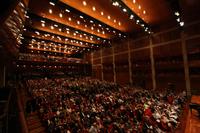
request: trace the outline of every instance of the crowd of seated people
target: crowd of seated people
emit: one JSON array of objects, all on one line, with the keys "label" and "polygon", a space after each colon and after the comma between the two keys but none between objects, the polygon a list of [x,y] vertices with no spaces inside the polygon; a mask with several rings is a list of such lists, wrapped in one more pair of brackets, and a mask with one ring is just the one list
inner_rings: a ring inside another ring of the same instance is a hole
[{"label": "crowd of seated people", "polygon": [[172,93],[161,93],[144,90],[133,91],[133,88],[128,88],[122,87],[114,83],[96,80],[97,79],[84,78],[82,79],[48,79],[32,80],[26,81],[29,87],[33,97],[37,104],[37,109],[40,113],[41,118],[47,128],[48,133],[119,133],[132,133],[136,132],[143,133],[157,133],[170,132],[174,131],[179,124],[180,117],[185,101],[185,93],[181,93],[176,95]]}]

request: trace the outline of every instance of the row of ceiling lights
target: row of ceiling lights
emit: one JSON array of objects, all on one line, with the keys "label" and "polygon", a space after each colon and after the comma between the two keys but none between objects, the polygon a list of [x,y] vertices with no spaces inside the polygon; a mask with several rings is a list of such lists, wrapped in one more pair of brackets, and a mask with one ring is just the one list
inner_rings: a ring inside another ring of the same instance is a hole
[{"label": "row of ceiling lights", "polygon": [[[70,31],[71,33],[74,37],[81,38],[85,37],[86,40],[96,41],[95,40],[99,41],[106,42],[106,40],[99,37],[95,37],[92,35],[88,35],[85,33],[81,34],[81,32],[76,30],[77,31],[72,31],[71,32],[70,28],[65,28],[66,33],[69,34],[70,34]],[[59,32],[64,32],[64,29],[59,27],[62,27],[57,24],[53,24],[55,25],[51,25],[49,28],[52,30],[53,30],[57,28]],[[45,27],[46,23],[44,20],[41,20],[41,26],[44,27]],[[121,35],[121,33],[118,34]],[[115,30],[114,32],[116,33]]]},{"label": "row of ceiling lights", "polygon": [[[123,12],[128,14],[130,19],[135,21],[137,25],[140,25],[144,30],[146,32],[150,34],[152,33],[149,26],[139,17],[138,17],[136,13],[134,13],[130,8],[129,9],[127,5],[122,2],[124,1],[118,0],[112,0],[113,2],[112,1],[113,6],[119,7]],[[143,10],[143,13],[146,14],[146,12],[147,11]],[[137,1],[133,0],[134,5],[136,2]],[[141,9],[141,7],[139,4],[138,8]]]},{"label": "row of ceiling lights", "polygon": [[79,52],[79,50],[81,50],[80,52],[87,50],[89,51],[91,49],[87,48],[84,48],[72,46],[69,46],[65,45],[64,47],[60,44],[50,43],[48,46],[47,43],[44,41],[37,41],[34,39],[32,39],[30,45],[29,43],[29,48],[34,49],[39,49],[43,48],[41,49],[50,51],[59,52],[63,52],[61,51],[66,52],[70,53],[68,52],[72,51],[71,52],[75,51],[73,52]]},{"label": "row of ceiling lights", "polygon": [[[56,36],[48,34],[42,34],[38,31],[35,31],[35,35],[36,34],[38,38],[46,39],[46,40],[50,38],[55,41],[60,42],[61,42],[61,41],[65,43],[79,45],[84,46],[88,46],[92,47],[96,45],[95,44],[86,42],[83,42],[78,40],[70,39],[65,37],[64,39],[63,37],[61,38],[60,36]],[[34,37],[36,36],[31,36]],[[105,39],[104,42],[106,41]],[[97,46],[98,48],[98,45]]]},{"label": "row of ceiling lights", "polygon": [[181,15],[179,11],[175,11],[174,16],[175,14],[176,20],[182,28],[184,25],[184,21],[181,20]]},{"label": "row of ceiling lights", "polygon": [[[107,28],[104,27],[100,24],[94,24],[96,23],[92,20],[89,20],[89,24],[90,23],[94,25],[90,27],[91,30],[95,30],[94,29],[95,26],[97,30],[97,32],[102,34],[105,35],[105,31],[112,33],[113,33],[115,36],[117,32],[115,30],[111,31],[111,29],[107,27]],[[86,21],[82,15],[78,16],[82,19],[84,19],[84,22],[86,22]],[[94,5],[92,8],[93,11],[96,11],[96,7]],[[87,6],[87,5],[86,1],[83,1],[83,5],[86,6]],[[53,12],[53,10],[51,9],[49,9],[49,13],[52,14]],[[63,16],[63,14],[61,13],[59,13],[59,17],[62,18]],[[111,20],[111,16],[109,15],[108,14],[107,19]],[[77,25],[80,25],[81,23],[78,19],[77,21]],[[84,25],[85,28],[88,28],[89,26],[85,23]],[[49,4],[54,6],[56,5],[52,2],[48,2],[51,3]],[[70,11],[69,9],[65,9],[65,11],[69,13]],[[72,18],[70,17],[69,16],[68,21],[72,21]],[[102,17],[104,14],[104,13],[102,10],[101,13]],[[117,23],[117,21],[118,20],[114,19],[114,23]],[[121,22],[118,22],[118,25],[121,25]],[[117,34],[121,37],[121,33]],[[96,27],[97,25],[99,28]],[[83,29],[85,30],[87,29]],[[124,37],[126,37],[125,35]]]}]

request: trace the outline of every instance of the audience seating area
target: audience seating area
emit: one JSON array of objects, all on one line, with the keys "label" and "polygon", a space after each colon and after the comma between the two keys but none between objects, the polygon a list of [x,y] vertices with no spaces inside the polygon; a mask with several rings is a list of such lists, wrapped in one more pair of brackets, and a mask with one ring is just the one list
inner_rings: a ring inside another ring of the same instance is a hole
[{"label": "audience seating area", "polygon": [[111,82],[101,81],[89,78],[75,79],[45,79],[29,80],[26,82],[33,99],[27,102],[26,110],[28,114],[33,111],[38,111],[41,119],[48,133],[120,133],[156,133],[173,132],[180,124],[180,120],[186,99],[186,95],[185,92],[174,94],[170,90],[160,93],[161,92],[143,90],[139,88],[123,87]]}]

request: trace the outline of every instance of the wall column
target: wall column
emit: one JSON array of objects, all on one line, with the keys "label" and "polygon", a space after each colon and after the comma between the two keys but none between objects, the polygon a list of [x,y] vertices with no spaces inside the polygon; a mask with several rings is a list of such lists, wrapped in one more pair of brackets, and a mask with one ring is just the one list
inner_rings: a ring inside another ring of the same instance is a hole
[{"label": "wall column", "polygon": [[132,74],[132,68],[131,57],[130,44],[130,39],[128,36],[128,56],[129,70],[129,80],[131,87],[133,85]]},{"label": "wall column", "polygon": [[1,88],[5,87],[6,77],[6,68],[4,64],[1,64],[0,67],[0,88]]},{"label": "wall column", "polygon": [[153,54],[154,56],[153,52],[153,48],[152,37],[151,35],[149,39],[150,43],[150,54],[151,66],[152,78],[153,90],[156,90],[156,77],[155,66],[155,62]]},{"label": "wall column", "polygon": [[115,62],[115,57],[114,50],[114,46],[112,46],[112,50],[113,64],[113,75],[114,81],[116,84],[116,75]]},{"label": "wall column", "polygon": [[101,80],[105,80],[104,79],[103,66],[103,58],[102,47],[100,50],[101,63],[101,78],[102,76]]},{"label": "wall column", "polygon": [[189,70],[188,59],[186,45],[185,34],[182,30],[181,35],[181,42],[182,48],[183,62],[184,67],[185,79],[186,89],[187,97],[190,97],[191,95],[191,90],[190,81]]}]

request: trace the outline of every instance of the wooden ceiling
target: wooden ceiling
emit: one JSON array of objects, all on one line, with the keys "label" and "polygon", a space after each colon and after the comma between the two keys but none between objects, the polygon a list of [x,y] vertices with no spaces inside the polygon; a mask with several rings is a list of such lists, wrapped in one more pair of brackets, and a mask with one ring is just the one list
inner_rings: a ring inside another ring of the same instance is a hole
[{"label": "wooden ceiling", "polygon": [[[62,53],[69,55],[83,52],[88,51],[102,47],[106,46],[110,46],[111,40],[116,38],[125,39],[129,33],[139,32],[145,30],[141,25],[136,23],[137,19],[130,19],[129,15],[118,7],[113,5],[113,0],[29,0],[28,13],[26,17],[26,21],[23,36],[24,36],[23,47],[27,49],[27,51],[34,50],[49,52]],[[172,8],[167,0],[121,0],[129,9],[143,21],[151,27],[167,21],[172,20],[174,16]]]}]

